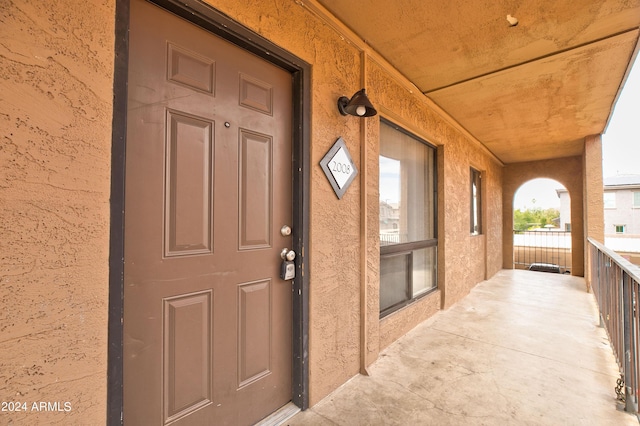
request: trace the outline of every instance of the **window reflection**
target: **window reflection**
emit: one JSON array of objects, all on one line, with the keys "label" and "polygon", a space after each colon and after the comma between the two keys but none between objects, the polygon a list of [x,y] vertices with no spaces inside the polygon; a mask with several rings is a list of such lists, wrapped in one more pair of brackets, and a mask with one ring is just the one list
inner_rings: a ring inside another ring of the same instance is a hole
[{"label": "window reflection", "polygon": [[381,251],[380,268],[380,311],[383,316],[403,306],[414,298],[424,294],[436,288],[437,252],[436,228],[435,163],[435,149],[417,138],[383,121],[381,124],[379,166],[379,191],[380,197],[379,230]]}]

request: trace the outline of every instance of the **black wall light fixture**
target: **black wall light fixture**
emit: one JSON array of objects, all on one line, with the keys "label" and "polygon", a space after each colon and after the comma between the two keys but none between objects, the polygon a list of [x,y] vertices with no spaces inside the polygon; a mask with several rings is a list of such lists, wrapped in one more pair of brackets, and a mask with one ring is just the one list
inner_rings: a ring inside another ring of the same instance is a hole
[{"label": "black wall light fixture", "polygon": [[359,117],[367,117],[374,116],[378,113],[369,100],[364,88],[354,94],[351,99],[343,96],[338,99],[337,105],[340,112],[343,116],[348,114]]}]

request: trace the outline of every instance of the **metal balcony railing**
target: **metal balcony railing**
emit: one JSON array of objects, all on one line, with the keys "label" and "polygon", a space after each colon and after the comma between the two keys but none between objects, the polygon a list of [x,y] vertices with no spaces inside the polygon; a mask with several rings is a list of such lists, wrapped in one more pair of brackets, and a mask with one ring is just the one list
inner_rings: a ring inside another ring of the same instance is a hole
[{"label": "metal balcony railing", "polygon": [[601,324],[606,330],[619,366],[621,374],[616,390],[619,400],[624,403],[626,411],[638,414],[638,388],[640,380],[639,371],[639,335],[640,325],[638,307],[638,302],[640,294],[640,268],[632,264],[622,257],[593,239],[589,238],[589,253],[591,265],[591,285],[599,308]]},{"label": "metal balcony railing", "polygon": [[396,232],[390,232],[380,232],[380,245],[383,246],[394,244],[404,243],[408,241],[408,234],[400,234]]},{"label": "metal balcony railing", "polygon": [[520,231],[514,230],[513,235],[514,257],[514,269],[529,269],[531,265],[538,266],[551,266],[555,267],[556,271],[562,273],[570,273],[571,269],[571,232],[561,231],[540,230],[532,231]]}]

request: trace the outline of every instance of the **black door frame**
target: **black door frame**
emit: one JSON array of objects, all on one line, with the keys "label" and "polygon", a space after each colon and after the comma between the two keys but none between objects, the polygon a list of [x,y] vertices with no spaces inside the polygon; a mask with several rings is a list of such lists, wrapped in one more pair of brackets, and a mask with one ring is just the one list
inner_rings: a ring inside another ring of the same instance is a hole
[{"label": "black door frame", "polygon": [[[297,259],[297,274],[292,286],[293,318],[292,401],[303,410],[308,408],[309,399],[308,340],[309,318],[309,269],[308,265],[310,162],[310,65],[264,38],[239,24],[220,12],[197,0],[147,0],[185,19],[290,72],[293,83],[293,137],[292,168],[294,249],[299,255]],[[116,0],[114,82],[114,96],[112,130],[109,285],[107,424],[111,425],[122,424],[123,400],[124,242],[125,157],[127,116],[128,40],[130,9],[130,0]]]}]

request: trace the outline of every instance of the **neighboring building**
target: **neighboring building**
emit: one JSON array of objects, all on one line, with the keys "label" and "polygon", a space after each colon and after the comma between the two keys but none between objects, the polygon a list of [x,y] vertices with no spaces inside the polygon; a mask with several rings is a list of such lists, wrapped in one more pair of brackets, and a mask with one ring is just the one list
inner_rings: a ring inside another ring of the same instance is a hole
[{"label": "neighboring building", "polygon": [[[499,1],[411,2],[319,0],[144,0],[58,1],[3,1],[0,10],[0,138],[0,248],[0,377],[0,393],[6,401],[58,401],[64,411],[0,413],[3,424],[31,424],[154,425],[252,424],[281,408],[310,407],[377,361],[381,351],[424,320],[460,301],[480,282],[513,265],[513,198],[518,187],[531,179],[545,176],[559,181],[571,193],[571,274],[589,279],[586,237],[601,238],[601,138],[638,44],[640,20],[635,2],[591,0],[589,7],[551,0],[518,2],[521,24],[509,27]],[[346,107],[341,101],[364,88],[371,100]],[[399,236],[385,243],[380,234]],[[383,195],[385,181],[394,195]]]},{"label": "neighboring building", "polygon": [[604,207],[605,245],[635,264],[640,265],[640,175],[622,175],[604,179],[604,192],[603,196]]},{"label": "neighboring building", "polygon": [[381,244],[393,242],[400,242],[399,230],[400,224],[400,216],[398,203],[392,203],[380,200],[380,214],[379,218],[380,228],[380,238]]},{"label": "neighboring building", "polygon": [[[640,265],[640,175],[621,175],[612,177],[604,178],[604,190],[603,194],[604,210],[604,244],[633,263]],[[570,230],[570,199],[567,190],[557,190],[561,201],[561,227],[566,230]]]},{"label": "neighboring building", "polygon": [[640,239],[640,175],[624,175],[604,178],[604,192],[603,197],[604,203],[605,237],[621,237],[636,238]]},{"label": "neighboring building", "polygon": [[564,231],[571,232],[571,210],[570,197],[569,193],[566,189],[562,188],[563,189],[557,189],[556,191],[560,199],[560,219],[559,228]]}]

